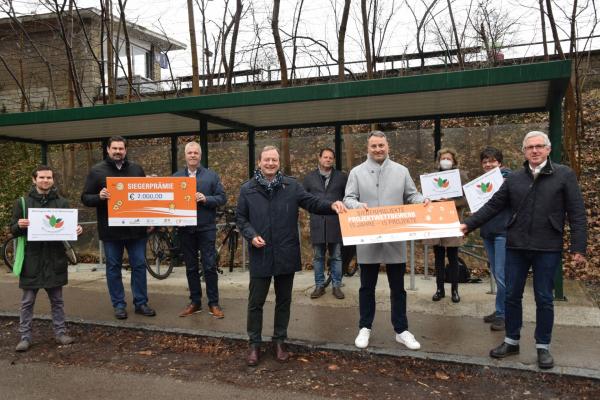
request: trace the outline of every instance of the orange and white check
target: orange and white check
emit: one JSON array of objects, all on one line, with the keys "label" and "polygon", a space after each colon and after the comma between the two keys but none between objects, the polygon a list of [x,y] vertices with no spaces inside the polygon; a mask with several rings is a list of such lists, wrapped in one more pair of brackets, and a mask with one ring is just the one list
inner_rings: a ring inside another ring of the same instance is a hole
[{"label": "orange and white check", "polygon": [[340,223],[344,245],[354,245],[435,238],[462,236],[458,215],[453,201],[432,202],[426,207],[422,204],[414,204],[369,208],[368,210],[360,209],[349,210],[345,213],[339,214]]},{"label": "orange and white check", "polygon": [[181,226],[197,224],[197,208],[195,199],[196,183],[195,178],[185,177],[107,177],[107,188],[110,194],[108,202],[108,218],[109,226]]}]

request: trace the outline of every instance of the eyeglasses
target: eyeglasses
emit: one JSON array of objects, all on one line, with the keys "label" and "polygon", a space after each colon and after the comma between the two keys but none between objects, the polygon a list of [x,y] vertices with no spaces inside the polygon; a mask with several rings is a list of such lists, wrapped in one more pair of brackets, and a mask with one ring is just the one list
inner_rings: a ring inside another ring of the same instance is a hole
[{"label": "eyeglasses", "polygon": [[544,145],[546,144],[538,144],[536,145],[525,146],[524,149],[524,150],[528,151],[537,150],[541,150],[548,146]]}]

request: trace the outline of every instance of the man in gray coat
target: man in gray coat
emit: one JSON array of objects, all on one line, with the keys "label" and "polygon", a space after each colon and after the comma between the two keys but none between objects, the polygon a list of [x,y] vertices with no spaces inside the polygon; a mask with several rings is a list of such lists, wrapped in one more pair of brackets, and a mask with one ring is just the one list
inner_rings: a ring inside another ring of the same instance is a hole
[{"label": "man in gray coat", "polygon": [[[380,265],[385,263],[391,294],[391,319],[396,335],[396,341],[413,350],[420,350],[420,344],[408,330],[406,311],[406,292],[404,288],[404,275],[406,268],[406,247],[404,242],[392,242],[357,245],[357,257],[361,272],[361,286],[359,292],[359,307],[360,311],[359,332],[355,342],[356,347],[365,349],[368,345],[375,313],[375,291]],[[367,145],[368,155],[366,161],[352,169],[349,175],[344,198],[345,205],[351,209],[398,205],[409,203],[430,203],[417,190],[407,168],[389,159],[389,147],[385,133],[378,131],[369,132]]]}]

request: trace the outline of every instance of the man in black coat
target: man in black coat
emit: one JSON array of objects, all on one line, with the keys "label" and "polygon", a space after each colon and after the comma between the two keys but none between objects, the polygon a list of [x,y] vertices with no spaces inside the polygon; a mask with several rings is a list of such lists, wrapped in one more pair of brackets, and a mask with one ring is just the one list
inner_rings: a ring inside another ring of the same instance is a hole
[{"label": "man in black coat", "polygon": [[185,147],[185,153],[186,167],[176,172],[173,176],[186,177],[194,177],[196,180],[197,226],[180,227],[178,231],[186,267],[186,274],[190,296],[190,304],[178,315],[183,318],[202,311],[201,302],[202,291],[200,281],[198,255],[200,251],[208,301],[209,313],[214,317],[220,319],[224,318],[224,314],[219,304],[218,280],[215,245],[217,228],[215,223],[217,207],[226,204],[226,195],[219,177],[215,171],[204,167],[200,163],[202,151],[198,142],[188,142]]},{"label": "man in black coat", "polygon": [[536,325],[535,336],[539,368],[553,368],[554,361],[549,351],[554,318],[553,307],[553,297],[554,279],[562,257],[565,214],[569,219],[571,243],[570,250],[576,263],[584,263],[587,240],[586,217],[583,200],[575,173],[568,167],[552,162],[549,158],[551,144],[547,134],[534,130],[525,136],[522,147],[526,160],[524,168],[509,175],[497,193],[477,212],[466,220],[461,227],[464,233],[474,230],[508,207],[511,214],[507,227],[506,260],[505,268],[506,280],[506,305],[505,318],[506,336],[502,344],[489,352],[491,357],[500,358],[519,353],[520,331],[522,327],[522,297],[529,269],[533,268],[533,281],[536,304]]},{"label": "man in black coat", "polygon": [[[20,322],[19,326],[20,340],[15,350],[19,352],[23,352],[29,349],[32,339],[32,329],[33,311],[37,294],[40,289],[45,289],[50,301],[54,332],[57,343],[64,345],[73,343],[75,339],[66,334],[64,303],[62,289],[68,282],[68,262],[62,241],[28,241],[26,245],[22,268],[19,278],[19,286],[23,292],[20,311]],[[49,166],[41,165],[33,172],[32,177],[34,186],[27,195],[23,196],[24,210],[19,198],[14,207],[10,229],[14,237],[26,236],[30,225],[28,214],[29,208],[69,208],[68,201],[59,195],[54,185],[54,172]],[[76,233],[81,235],[82,229],[78,224]]]},{"label": "man in black coat", "polygon": [[[332,278],[333,294],[337,299],[343,299],[344,295],[341,289],[342,273],[342,239],[338,217],[334,215],[321,215],[310,213],[310,231],[314,254],[313,261],[313,267],[315,279],[315,288],[311,296],[312,300],[321,297],[325,292],[325,278],[324,274],[325,254],[328,251],[330,269]],[[322,199],[332,201],[343,200],[347,178],[346,174],[333,168],[335,161],[335,151],[330,148],[323,148],[319,153],[317,169],[306,175],[303,182],[305,190]]]},{"label": "man in black coat", "polygon": [[119,136],[113,136],[108,141],[107,151],[108,157],[92,167],[85,181],[83,192],[81,198],[84,205],[96,208],[99,239],[103,241],[104,251],[106,258],[106,276],[109,293],[114,310],[114,314],[117,319],[127,319],[126,303],[121,271],[124,249],[127,249],[131,271],[131,286],[136,313],[146,316],[153,316],[157,314],[148,305],[145,251],[147,234],[145,227],[130,226],[118,227],[108,227],[108,201],[110,194],[106,186],[106,177],[144,177],[145,173],[140,165],[127,161],[127,144],[125,139]]},{"label": "man in black coat", "polygon": [[274,332],[272,337],[276,359],[283,362],[288,360],[289,355],[284,346],[290,314],[294,273],[301,270],[301,255],[298,230],[298,220],[299,206],[313,213],[328,214],[343,212],[347,209],[340,201],[333,202],[320,199],[304,190],[302,186],[293,178],[284,175],[279,171],[280,163],[279,152],[275,146],[266,146],[260,153],[258,167],[253,178],[244,183],[241,188],[236,212],[237,224],[244,238],[249,242],[250,276],[247,324],[250,346],[247,361],[248,366],[256,366],[259,360],[262,331],[263,307],[269,290],[271,279],[274,278],[275,300]]}]

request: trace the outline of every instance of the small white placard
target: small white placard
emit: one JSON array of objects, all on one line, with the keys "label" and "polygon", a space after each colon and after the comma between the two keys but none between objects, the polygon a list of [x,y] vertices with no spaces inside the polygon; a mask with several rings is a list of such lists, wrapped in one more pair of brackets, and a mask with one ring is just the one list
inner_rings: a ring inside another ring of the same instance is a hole
[{"label": "small white placard", "polygon": [[34,208],[27,209],[30,224],[27,230],[27,241],[73,241],[77,240],[77,236],[76,232],[78,220],[78,209]]},{"label": "small white placard", "polygon": [[458,169],[450,170],[421,175],[420,179],[423,196],[431,200],[448,199],[462,196],[463,194],[461,184],[460,173]]},{"label": "small white placard", "polygon": [[477,211],[498,191],[504,180],[499,168],[497,167],[464,185],[463,187],[470,210],[473,213]]}]

